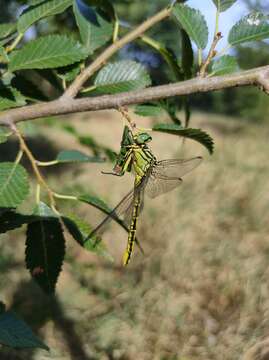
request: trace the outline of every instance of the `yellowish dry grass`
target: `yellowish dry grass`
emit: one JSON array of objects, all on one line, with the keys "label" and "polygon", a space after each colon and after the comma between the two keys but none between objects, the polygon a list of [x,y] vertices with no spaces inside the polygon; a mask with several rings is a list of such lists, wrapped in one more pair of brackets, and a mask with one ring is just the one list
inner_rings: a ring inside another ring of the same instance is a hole
[{"label": "yellowish dry grass", "polygon": [[[50,354],[39,351],[31,359],[76,359],[80,360],[99,359],[158,360],[266,360],[268,355],[269,305],[268,273],[269,265],[269,206],[268,125],[245,124],[232,119],[201,114],[195,114],[192,121],[194,127],[202,127],[214,136],[216,143],[215,154],[211,157],[198,145],[188,140],[182,149],[180,140],[172,136],[160,134],[154,136],[152,147],[158,158],[172,158],[204,155],[204,163],[185,178],[181,188],[152,201],[148,200],[138,225],[138,235],[147,255],[142,255],[137,249],[128,268],[121,268],[121,257],[126,244],[126,234],[116,225],[104,236],[115,259],[114,265],[80,249],[76,245],[69,245],[68,262],[59,282],[58,297],[66,316],[74,326],[73,332],[80,339],[79,344],[73,335],[74,349],[78,344],[77,355],[73,355],[68,338],[52,319],[37,326],[52,349]],[[60,191],[65,192],[62,182],[77,182],[82,188],[103,196],[111,204],[116,204],[132,185],[132,177],[117,178],[101,175],[100,170],[112,168],[110,164],[79,167],[79,171],[72,170],[63,176],[60,184],[58,179],[49,179]],[[85,133],[90,132],[101,142],[118,149],[123,124],[108,113],[92,114],[90,121],[81,120],[77,122],[79,130]],[[7,303],[17,302],[14,296],[19,280],[17,268],[5,273],[6,286],[1,286]],[[96,223],[102,216],[84,205],[76,209],[78,213],[90,222]],[[10,243],[6,240],[3,251],[11,253]],[[144,127],[150,126],[141,118],[137,122]],[[27,294],[25,290],[22,303],[27,303]],[[68,139],[68,147],[73,147],[72,138]],[[25,353],[23,359],[29,359],[29,354]],[[23,279],[27,279],[27,274],[22,272]],[[20,252],[19,259],[24,257]]]}]

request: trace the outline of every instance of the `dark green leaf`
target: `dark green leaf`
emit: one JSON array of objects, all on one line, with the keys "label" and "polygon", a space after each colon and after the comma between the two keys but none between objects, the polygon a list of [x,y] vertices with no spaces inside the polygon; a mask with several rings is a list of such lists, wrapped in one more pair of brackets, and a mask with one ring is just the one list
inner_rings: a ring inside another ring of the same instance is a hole
[{"label": "dark green leaf", "polygon": [[[110,215],[112,210],[104,201],[99,198],[98,197],[87,194],[85,194],[78,197],[78,200],[88,204],[96,208],[101,211],[107,215]],[[129,231],[127,226],[125,225],[123,221],[118,218],[113,218],[114,220],[128,232]]]},{"label": "dark green leaf", "polygon": [[29,186],[28,175],[25,169],[20,165],[15,163],[7,162],[2,162],[0,165],[0,207],[16,207],[24,201],[27,196],[29,192]]},{"label": "dark green leaf", "polygon": [[140,64],[133,61],[127,60],[123,60],[115,63],[108,64],[99,72],[96,78],[94,83],[97,88],[97,91],[103,93],[116,93],[129,91],[139,89],[145,88],[151,84],[151,80],[145,68]]},{"label": "dark green leaf", "polygon": [[[89,205],[94,207],[101,211],[105,214],[108,215],[112,215],[113,220],[116,222],[128,233],[129,231],[127,224],[123,221],[114,215],[111,214],[112,210],[104,201],[97,197],[87,194],[85,194],[78,197],[78,200],[85,203],[89,204]],[[91,251],[92,246],[95,239],[90,238],[85,245],[90,248],[88,249]],[[135,240],[139,247],[139,248],[143,254],[143,250],[137,238]],[[87,235],[89,235],[90,231],[89,232]]]},{"label": "dark green leaf", "polygon": [[25,98],[18,90],[13,87],[9,86],[5,88],[0,89],[0,111],[11,108],[23,106],[26,104]]},{"label": "dark green leaf", "polygon": [[70,65],[60,68],[57,69],[57,76],[58,76],[62,79],[68,82],[73,81],[80,72],[81,68],[80,65],[82,64],[78,63],[77,63]]},{"label": "dark green leaf", "polygon": [[48,97],[40,90],[40,87],[31,81],[31,77],[27,77],[23,74],[19,73],[12,79],[11,83],[22,95],[24,97],[32,99],[36,99],[42,101],[47,101]]},{"label": "dark green leaf", "polygon": [[44,291],[49,294],[54,292],[57,280],[62,268],[65,252],[65,241],[60,221],[56,218],[46,218],[44,217],[28,225],[27,231],[26,248],[26,265],[34,279]]},{"label": "dark green leaf", "polygon": [[134,112],[138,115],[141,116],[148,116],[153,117],[162,116],[166,113],[164,113],[164,109],[159,105],[153,104],[140,104],[142,105],[137,105]]},{"label": "dark green leaf", "polygon": [[223,12],[225,11],[233,5],[237,0],[213,0],[214,4],[216,5],[217,9],[219,12]]},{"label": "dark green leaf", "polygon": [[223,75],[235,72],[238,70],[238,64],[236,58],[228,55],[224,55],[217,60],[213,62],[212,66],[212,70],[210,74],[211,75],[220,76],[218,75]]},{"label": "dark green leaf", "polygon": [[204,146],[206,147],[210,154],[212,154],[214,150],[214,142],[210,135],[207,134],[207,133],[200,129],[184,128],[180,126],[173,124],[157,124],[153,126],[152,130],[155,131],[162,132],[170,134],[177,135],[194,140],[200,143]]},{"label": "dark green leaf", "polygon": [[181,29],[181,41],[182,57],[181,55],[182,61],[182,69],[184,74],[184,78],[189,80],[192,76],[194,61],[194,55],[190,38],[185,30]]},{"label": "dark green leaf", "polygon": [[95,243],[94,239],[91,238],[87,239],[88,236],[92,230],[91,226],[79,218],[74,215],[70,215],[70,216],[62,218],[65,225],[69,232],[76,241],[84,248],[89,251],[97,253],[99,255],[109,259],[109,260],[113,260],[113,259],[107,250],[105,244],[102,242]]},{"label": "dark green leaf", "polygon": [[6,142],[8,137],[10,134],[10,132],[8,132],[7,128],[3,127],[0,126],[0,144],[4,143]]},{"label": "dark green leaf", "polygon": [[80,43],[64,35],[48,35],[29,42],[20,49],[12,53],[10,57],[9,70],[14,71],[24,69],[41,69],[62,67],[79,61],[87,57],[87,53]]},{"label": "dark green leaf", "polygon": [[107,16],[109,18],[113,20],[117,19],[116,18],[116,15],[115,10],[113,6],[109,0],[82,0],[84,3],[89,5],[90,6],[95,6],[103,11]]},{"label": "dark green leaf", "polygon": [[95,50],[102,46],[112,37],[113,31],[113,24],[108,21],[99,13],[95,12],[96,21],[91,21],[91,19],[86,19],[80,11],[76,1],[74,1],[73,9],[75,16],[77,25],[79,29],[82,42],[87,50],[88,54],[92,54]]},{"label": "dark green leaf", "polygon": [[88,204],[100,210],[106,214],[110,214],[110,213],[112,210],[104,201],[97,197],[92,195],[86,194],[79,196],[79,200]]},{"label": "dark green leaf", "polygon": [[62,93],[62,85],[55,71],[50,69],[37,69],[33,71],[36,72],[39,76],[43,78],[54,88],[60,92],[58,93]]},{"label": "dark green leaf", "polygon": [[61,13],[67,9],[71,5],[73,0],[46,0],[44,1],[40,1],[36,4],[28,7],[20,16],[18,22],[17,29],[18,27],[18,32],[22,34],[26,32],[29,27],[39,20],[46,17],[55,15]]},{"label": "dark green leaf", "polygon": [[183,75],[182,70],[179,65],[177,59],[177,58],[173,50],[166,47],[164,45],[157,41],[153,39],[146,36],[141,37],[141,39],[145,43],[150,46],[160,54],[171,70],[174,75],[175,79],[179,80],[183,80]]},{"label": "dark green leaf", "polygon": [[264,15],[260,13],[251,13],[242,19],[231,28],[228,39],[229,43],[233,46],[244,43],[252,41],[256,41],[265,39],[269,37],[269,27],[268,18]]},{"label": "dark green leaf", "polygon": [[203,49],[207,46],[208,40],[208,27],[205,19],[202,13],[198,10],[191,8],[186,5],[180,4],[176,4],[173,8],[172,12],[176,19],[180,24],[180,25],[187,33],[190,37],[196,44],[199,49]]},{"label": "dark green leaf", "polygon": [[0,214],[0,233],[4,233],[8,231],[13,230],[20,227],[25,224],[31,223],[32,221],[36,220],[36,216],[20,214],[8,209],[7,211]]},{"label": "dark green leaf", "polygon": [[14,348],[22,349],[25,348],[39,348],[49,350],[48,346],[46,345],[39,339],[34,335],[32,331],[25,322],[16,316],[13,312],[8,311],[0,314],[0,344]]},{"label": "dark green leaf", "polygon": [[78,162],[92,162],[96,163],[104,162],[104,159],[94,156],[89,156],[79,151],[75,150],[67,150],[65,151],[61,151],[58,155],[56,159],[57,162],[59,163]]}]

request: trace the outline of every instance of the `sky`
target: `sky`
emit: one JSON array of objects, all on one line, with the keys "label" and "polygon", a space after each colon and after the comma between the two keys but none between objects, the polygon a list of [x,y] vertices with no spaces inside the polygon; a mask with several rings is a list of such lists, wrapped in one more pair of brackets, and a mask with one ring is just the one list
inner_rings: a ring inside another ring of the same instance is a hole
[{"label": "sky", "polygon": [[[220,20],[220,31],[222,32],[223,38],[219,43],[218,48],[223,48],[227,44],[227,40],[229,29],[243,16],[248,14],[249,12],[243,0],[238,0],[235,4],[225,12],[221,13]],[[212,0],[190,0],[187,2],[188,6],[199,9],[204,15],[208,23],[210,34],[210,39],[212,39],[214,33],[215,23],[215,18],[216,8]]]}]

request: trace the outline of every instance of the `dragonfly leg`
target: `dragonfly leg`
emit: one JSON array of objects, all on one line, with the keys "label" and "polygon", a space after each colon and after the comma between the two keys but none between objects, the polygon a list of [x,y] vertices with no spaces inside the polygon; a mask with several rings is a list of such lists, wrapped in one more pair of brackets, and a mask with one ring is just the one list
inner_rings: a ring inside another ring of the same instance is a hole
[{"label": "dragonfly leg", "polygon": [[120,176],[120,177],[124,175],[124,174],[113,172],[107,172],[101,171],[102,174],[109,175]]}]

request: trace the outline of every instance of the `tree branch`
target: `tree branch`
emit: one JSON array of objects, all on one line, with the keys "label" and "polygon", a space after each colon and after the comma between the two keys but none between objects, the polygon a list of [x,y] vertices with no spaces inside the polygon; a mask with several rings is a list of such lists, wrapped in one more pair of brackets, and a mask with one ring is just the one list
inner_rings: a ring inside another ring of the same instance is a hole
[{"label": "tree branch", "polygon": [[176,96],[180,96],[212,91],[239,86],[255,85],[269,95],[269,65],[224,76],[205,78],[200,77],[185,81],[166,85],[157,86],[139,90],[112,95],[106,95],[88,98],[74,99],[66,98],[62,98],[50,102],[31,105],[5,111],[0,114],[0,125],[10,126],[15,123],[28,120],[50,116],[97,110],[116,109],[122,106],[137,104]]},{"label": "tree branch", "polygon": [[87,67],[81,73],[68,88],[65,92],[62,97],[64,99],[69,98],[74,98],[78,93],[82,87],[85,82],[98,70],[106,63],[108,59],[112,57],[117,51],[127,44],[138,38],[143,34],[150,28],[161,21],[170,16],[171,12],[171,7],[168,7],[158,13],[144,22],[136,28],[128,33],[123,37],[115,42],[111,45]]}]

